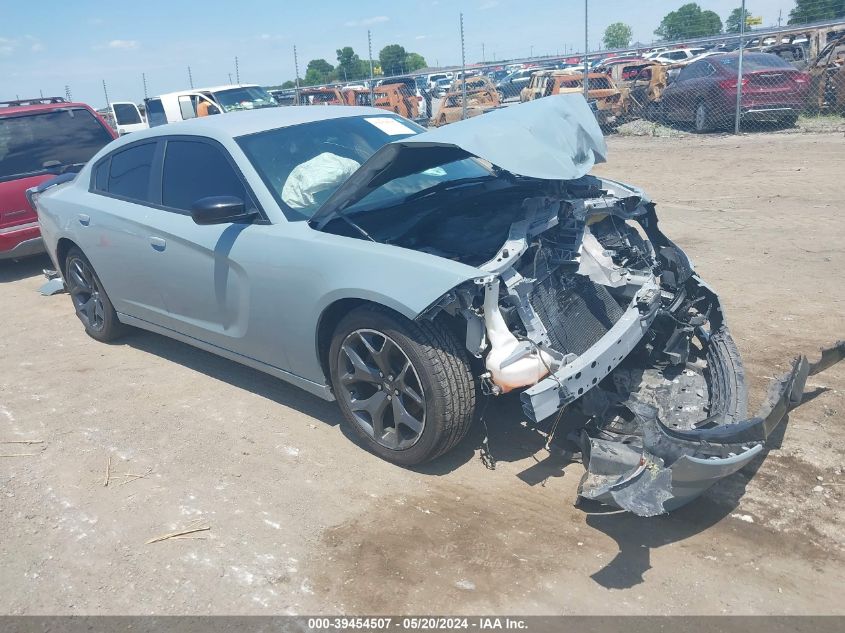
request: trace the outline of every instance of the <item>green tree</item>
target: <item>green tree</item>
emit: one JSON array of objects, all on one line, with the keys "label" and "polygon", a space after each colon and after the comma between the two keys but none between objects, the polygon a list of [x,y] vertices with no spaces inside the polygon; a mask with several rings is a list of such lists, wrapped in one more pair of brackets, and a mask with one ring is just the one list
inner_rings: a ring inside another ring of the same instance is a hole
[{"label": "green tree", "polygon": [[291,80],[288,80],[281,84],[280,88],[282,89],[286,89],[295,88],[296,86],[295,81]]},{"label": "green tree", "polygon": [[688,3],[664,16],[655,34],[665,40],[674,40],[698,37],[705,37],[715,35],[722,31],[722,21],[715,12],[708,10],[702,11],[699,5],[695,3]]},{"label": "green tree", "polygon": [[379,57],[380,63],[385,76],[401,74],[406,72],[405,67],[407,54],[405,50],[401,45],[395,44],[385,46],[380,52]]},{"label": "green tree", "polygon": [[428,64],[422,55],[412,52],[406,54],[405,64],[407,72],[411,72],[425,68],[429,65]]},{"label": "green tree", "polygon": [[[742,11],[741,7],[734,9],[728,17],[725,23],[725,33],[739,33],[742,19],[741,15]],[[751,11],[746,8],[745,17],[751,15]]]},{"label": "green tree", "polygon": [[795,0],[795,7],[790,11],[788,24],[799,24],[823,20],[845,18],[845,0]]},{"label": "green tree", "polygon": [[347,46],[336,50],[338,64],[336,69],[338,78],[345,81],[352,81],[363,77],[361,60],[351,47]]},{"label": "green tree", "polygon": [[315,59],[308,62],[305,77],[303,83],[306,85],[314,85],[326,83],[332,80],[334,72],[334,67],[324,59]]},{"label": "green tree", "polygon": [[632,38],[632,29],[626,24],[622,22],[617,22],[610,25],[606,28],[603,37],[604,46],[609,49],[620,48],[627,48]]}]

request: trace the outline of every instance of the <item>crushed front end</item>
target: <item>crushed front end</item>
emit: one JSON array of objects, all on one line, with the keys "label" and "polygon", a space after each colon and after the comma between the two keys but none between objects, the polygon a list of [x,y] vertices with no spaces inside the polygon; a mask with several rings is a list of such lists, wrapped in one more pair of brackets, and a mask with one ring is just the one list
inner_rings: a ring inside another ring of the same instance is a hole
[{"label": "crushed front end", "polygon": [[553,187],[547,182],[541,194],[524,198],[519,216],[510,226],[507,239],[493,258],[478,267],[487,275],[457,289],[438,306],[467,319],[467,347],[484,366],[482,382],[491,397],[518,389],[526,417],[581,454],[586,469],[578,495],[649,517],[681,507],[722,478],[736,472],[762,451],[766,438],[794,404],[800,402],[806,378],[845,357],[845,342],[826,350],[815,365],[800,357],[788,373],[774,382],[758,415],[749,418],[742,361],[728,328],[718,296],[699,278],[686,254],[660,232],[654,206],[640,190],[615,182],[588,176]]}]

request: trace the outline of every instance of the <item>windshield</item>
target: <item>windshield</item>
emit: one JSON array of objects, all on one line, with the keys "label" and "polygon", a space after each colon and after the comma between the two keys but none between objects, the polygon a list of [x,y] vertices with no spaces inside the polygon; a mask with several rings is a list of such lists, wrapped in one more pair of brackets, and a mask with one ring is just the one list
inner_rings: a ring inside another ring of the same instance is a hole
[{"label": "windshield", "polygon": [[[425,131],[421,127],[397,116],[387,114],[383,116],[346,117],[292,126],[240,137],[237,141],[288,218],[292,220],[308,219],[353,173],[383,145]],[[349,210],[359,210],[396,201],[434,186],[451,181],[491,175],[477,160],[465,159],[393,180],[374,190]]]},{"label": "windshield", "polygon": [[277,104],[271,95],[265,90],[259,87],[241,87],[237,88],[213,92],[215,98],[222,107],[225,112],[229,112],[259,108],[276,106]]},{"label": "windshield", "polygon": [[83,108],[69,108],[53,111],[24,114],[19,116],[0,117],[0,180],[7,180],[15,177],[45,173],[57,166],[78,165],[86,162],[113,138],[101,122],[97,120],[91,112]]},{"label": "windshield", "polygon": [[117,125],[125,125],[138,124],[142,123],[140,115],[136,106],[131,103],[113,103],[112,106]]}]

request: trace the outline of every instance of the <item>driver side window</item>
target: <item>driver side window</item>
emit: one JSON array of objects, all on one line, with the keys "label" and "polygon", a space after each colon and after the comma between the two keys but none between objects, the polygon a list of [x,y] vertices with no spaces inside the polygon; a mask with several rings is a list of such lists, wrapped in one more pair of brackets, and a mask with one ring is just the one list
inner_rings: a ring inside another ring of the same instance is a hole
[{"label": "driver side window", "polygon": [[169,140],[166,146],[162,177],[162,204],[167,207],[184,212],[190,212],[192,205],[199,199],[211,196],[234,196],[244,201],[247,210],[255,209],[255,205],[252,201],[240,176],[223,153],[222,149],[206,142],[187,140]]}]

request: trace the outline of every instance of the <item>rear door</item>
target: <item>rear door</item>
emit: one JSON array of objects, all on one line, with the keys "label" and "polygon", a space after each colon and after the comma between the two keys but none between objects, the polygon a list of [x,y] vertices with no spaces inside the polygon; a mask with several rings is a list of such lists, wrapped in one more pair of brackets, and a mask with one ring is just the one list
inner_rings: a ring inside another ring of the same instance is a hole
[{"label": "rear door", "polygon": [[161,161],[161,149],[163,144],[154,139],[128,145],[103,157],[93,166],[90,186],[91,204],[74,219],[81,248],[91,261],[118,312],[156,323],[165,312],[162,294],[154,278],[151,266],[154,245],[149,240],[150,205],[154,201],[153,175]]},{"label": "rear door", "polygon": [[109,106],[118,134],[122,135],[138,131],[149,127],[142,117],[140,112],[134,102],[111,102]]}]

